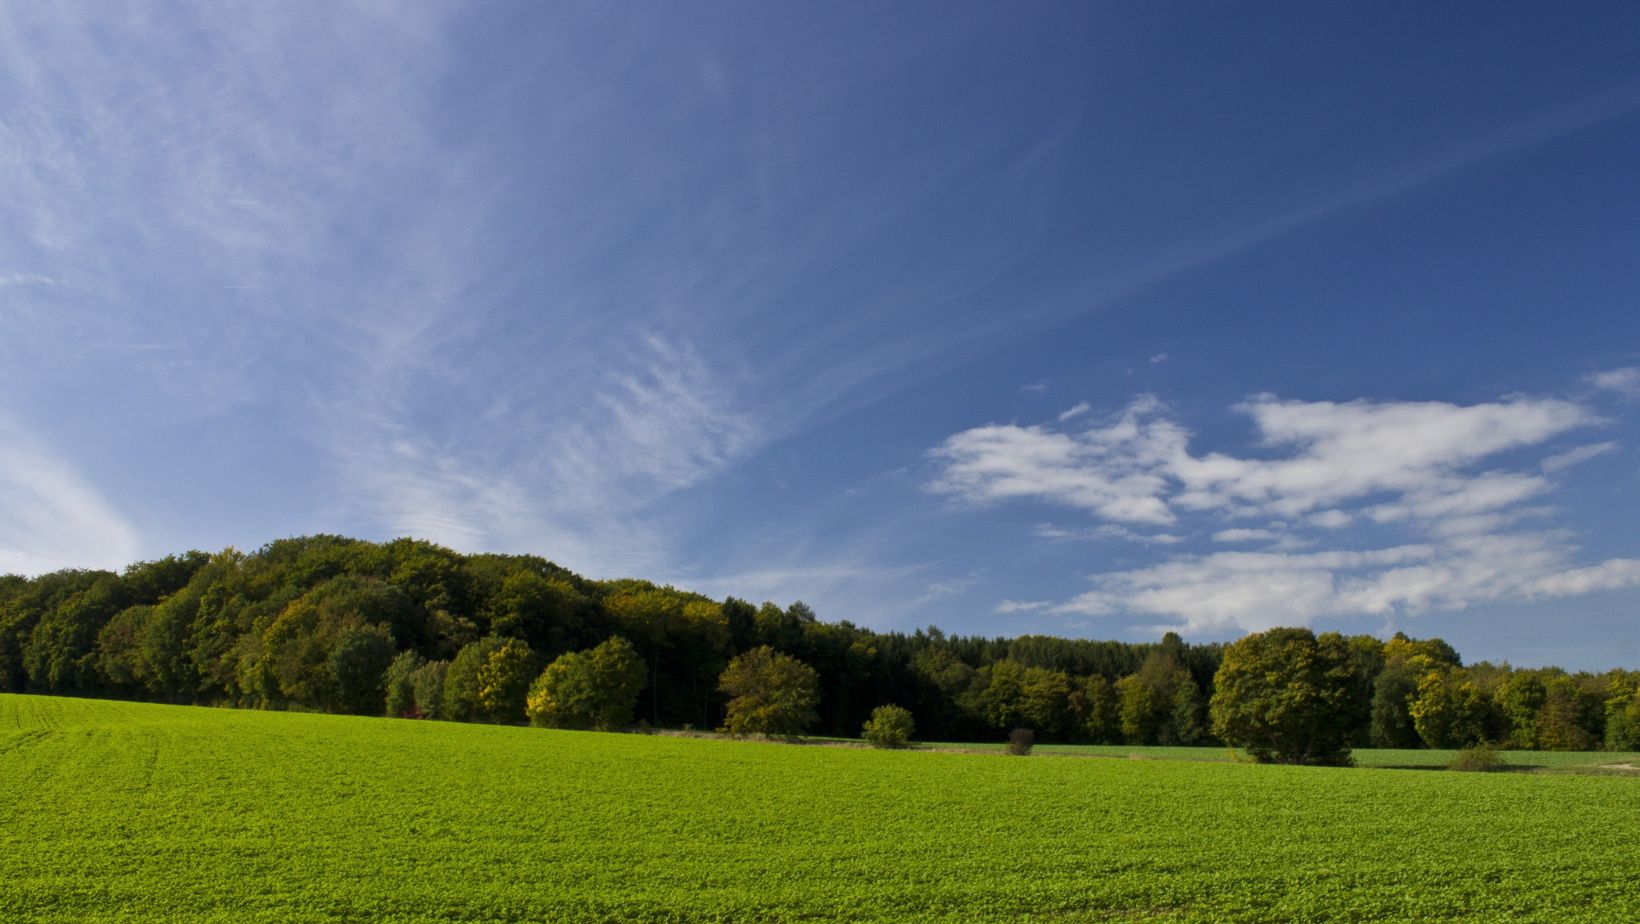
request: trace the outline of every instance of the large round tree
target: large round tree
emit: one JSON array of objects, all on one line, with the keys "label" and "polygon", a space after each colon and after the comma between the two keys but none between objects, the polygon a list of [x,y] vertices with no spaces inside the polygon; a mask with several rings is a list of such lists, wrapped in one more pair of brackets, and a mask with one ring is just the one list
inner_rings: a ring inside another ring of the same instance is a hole
[{"label": "large round tree", "polygon": [[766,645],[745,652],[733,659],[720,676],[719,690],[729,696],[724,730],[738,734],[799,735],[817,719],[816,706],[819,699],[818,677],[813,669],[799,660],[776,651]]},{"label": "large round tree", "polygon": [[1277,628],[1245,637],[1226,648],[1217,676],[1210,708],[1214,734],[1229,744],[1243,747],[1260,762],[1339,765],[1349,763],[1349,736],[1366,706],[1347,643],[1337,632],[1317,636],[1305,628]]}]

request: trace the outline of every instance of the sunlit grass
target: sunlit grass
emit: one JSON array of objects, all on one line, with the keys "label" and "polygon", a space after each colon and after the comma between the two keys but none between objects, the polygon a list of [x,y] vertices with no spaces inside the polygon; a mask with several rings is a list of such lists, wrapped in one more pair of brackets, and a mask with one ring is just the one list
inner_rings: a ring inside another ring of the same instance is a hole
[{"label": "sunlit grass", "polygon": [[164,706],[0,695],[0,921],[979,921],[1124,919],[1229,921],[1486,919],[1620,921],[1640,916],[1633,876],[1640,779],[1538,774],[1469,774],[1271,767],[1212,760],[1082,760],[822,747]]}]

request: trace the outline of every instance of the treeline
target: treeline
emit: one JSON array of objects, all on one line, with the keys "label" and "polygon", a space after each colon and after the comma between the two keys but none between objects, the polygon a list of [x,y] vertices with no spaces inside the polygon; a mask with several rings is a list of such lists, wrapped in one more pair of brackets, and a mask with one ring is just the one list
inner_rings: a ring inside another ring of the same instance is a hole
[{"label": "treeline", "polygon": [[[819,618],[806,606],[716,599],[640,580],[593,581],[534,556],[466,555],[410,538],[380,543],[324,535],[275,541],[255,552],[190,553],[132,565],[121,572],[69,570],[31,578],[0,576],[0,690],[126,697],[161,701],[521,722],[531,687],[555,661],[555,681],[569,690],[614,643],[635,664],[604,672],[635,701],[635,719],[656,727],[720,727],[733,692],[722,685],[731,661],[765,646],[813,670],[817,689],[808,732],[853,737],[879,705],[909,708],[922,740],[990,740],[1023,726],[1047,741],[1189,744],[1213,742],[1208,707],[1224,651],[1219,644],[1190,645],[1171,633],[1159,643],[1136,644],[1030,636],[1009,639],[943,635],[938,629],[884,633]],[[1385,642],[1363,635],[1346,639],[1359,706],[1338,717],[1352,746],[1451,747],[1484,740],[1523,748],[1640,748],[1640,673],[1616,671],[1600,675],[1463,663],[1445,642],[1398,637]]]}]

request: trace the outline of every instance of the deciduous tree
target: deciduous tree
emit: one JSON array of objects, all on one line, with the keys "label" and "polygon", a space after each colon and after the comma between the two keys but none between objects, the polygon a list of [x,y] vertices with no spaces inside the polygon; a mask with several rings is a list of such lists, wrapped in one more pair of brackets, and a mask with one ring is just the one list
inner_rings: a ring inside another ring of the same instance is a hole
[{"label": "deciduous tree", "polygon": [[636,703],[645,681],[646,668],[632,645],[617,635],[587,651],[565,654],[556,659],[536,678],[529,691],[526,710],[532,724],[543,727],[617,729],[631,724]]},{"label": "deciduous tree", "polygon": [[1421,670],[1416,693],[1409,706],[1409,712],[1420,737],[1427,746],[1434,748],[1461,748],[1482,742],[1485,736],[1487,703],[1475,684],[1466,677],[1461,670],[1416,657],[1411,661],[1414,667]]},{"label": "deciduous tree", "polygon": [[397,655],[386,670],[383,680],[385,715],[397,717],[409,717],[417,714],[415,694],[415,674],[427,663],[416,651],[404,651]]},{"label": "deciduous tree", "polygon": [[737,734],[798,735],[817,719],[818,680],[813,668],[764,644],[732,659],[719,678],[719,690],[729,697],[724,730]]},{"label": "deciduous tree", "polygon": [[1362,711],[1359,701],[1363,694],[1350,649],[1336,632],[1317,637],[1307,628],[1278,628],[1244,637],[1227,648],[1216,676],[1211,706],[1213,732],[1226,743],[1243,747],[1260,762],[1339,764],[1348,763],[1352,719]]}]

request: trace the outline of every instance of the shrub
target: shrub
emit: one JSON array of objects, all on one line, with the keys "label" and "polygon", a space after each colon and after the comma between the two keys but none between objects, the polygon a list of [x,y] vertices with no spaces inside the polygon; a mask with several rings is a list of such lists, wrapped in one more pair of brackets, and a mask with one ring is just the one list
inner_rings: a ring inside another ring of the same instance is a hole
[{"label": "shrub", "polygon": [[1006,750],[1008,754],[1016,756],[1026,756],[1030,754],[1034,746],[1034,733],[1031,729],[1015,728],[1010,734]]},{"label": "shrub", "polygon": [[915,729],[912,715],[910,711],[896,705],[885,705],[876,708],[862,728],[862,737],[874,747],[885,748],[898,748],[906,745]]},{"label": "shrub", "polygon": [[1500,751],[1490,744],[1483,742],[1464,748],[1449,762],[1447,769],[1455,771],[1470,772],[1489,772],[1505,770],[1508,766]]}]

